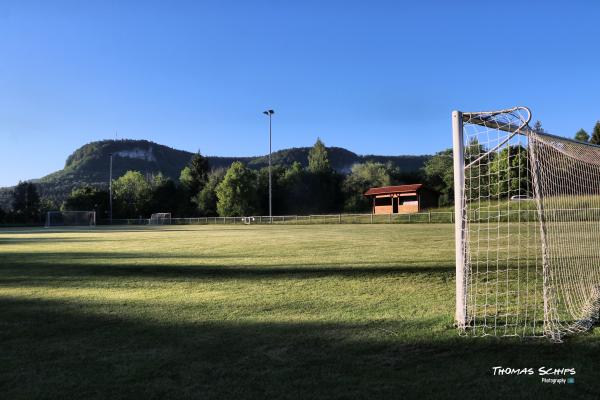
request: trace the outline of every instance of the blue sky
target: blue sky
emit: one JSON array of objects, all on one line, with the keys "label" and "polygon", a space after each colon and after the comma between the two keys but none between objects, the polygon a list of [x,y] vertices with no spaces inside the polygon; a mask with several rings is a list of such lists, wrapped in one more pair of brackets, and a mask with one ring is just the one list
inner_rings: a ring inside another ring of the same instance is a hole
[{"label": "blue sky", "polygon": [[433,153],[451,145],[450,114],[452,109],[473,110],[502,108],[527,104],[548,131],[571,137],[581,126],[589,131],[600,117],[600,25],[598,21],[600,5],[593,1],[344,1],[54,1],[0,0],[0,187],[60,170],[71,151],[90,141],[113,138],[144,138],[177,148],[212,155],[256,155],[268,152],[267,119],[260,111],[273,107],[274,149],[310,145],[320,136],[328,146],[342,146],[360,154],[412,154]]}]

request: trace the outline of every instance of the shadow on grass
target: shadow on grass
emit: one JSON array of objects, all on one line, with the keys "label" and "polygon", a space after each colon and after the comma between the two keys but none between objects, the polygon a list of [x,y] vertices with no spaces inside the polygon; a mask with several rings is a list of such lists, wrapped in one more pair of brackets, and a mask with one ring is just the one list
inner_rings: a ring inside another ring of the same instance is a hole
[{"label": "shadow on grass", "polygon": [[100,240],[92,238],[88,239],[65,237],[0,237],[0,245],[5,244],[25,244],[29,245],[38,243],[42,244],[49,243],[55,244],[62,243],[92,243],[97,244],[100,242],[123,242],[119,239],[109,239],[103,238]]},{"label": "shadow on grass", "polygon": [[[150,226],[146,225],[134,226],[114,226],[100,225],[94,228],[84,227],[56,227],[52,228],[38,227],[0,227],[0,235],[5,234],[16,235],[25,234],[29,235],[34,234],[78,233],[95,233],[110,234],[111,232],[118,233],[123,233],[182,232],[187,232],[226,229],[228,231],[244,231],[246,232],[257,229],[270,229],[295,227],[299,228],[306,227],[324,226],[320,224],[310,225],[275,225],[271,226],[267,225],[239,225],[223,224],[193,225],[180,225],[184,227],[177,227],[177,225],[164,225]],[[333,224],[325,226],[350,226],[347,224],[337,225]],[[374,225],[365,225],[369,227]]]},{"label": "shadow on grass", "polygon": [[[179,398],[218,399],[358,399],[499,398],[594,398],[600,387],[596,371],[598,349],[596,341],[582,340],[555,345],[539,341],[495,340],[457,338],[448,326],[446,332],[436,336],[430,331],[441,324],[439,320],[399,321],[374,321],[361,323],[293,323],[198,321],[182,320],[176,323],[149,318],[127,317],[127,307],[70,303],[58,301],[0,297],[0,339],[3,347],[0,366],[0,382],[5,398],[135,398],[146,399]],[[492,376],[492,366],[577,368],[576,385],[543,385],[539,376]]]},{"label": "shadow on grass", "polygon": [[[14,284],[18,282],[33,283],[54,278],[60,280],[78,278],[107,278],[118,277],[155,279],[163,279],[167,278],[196,280],[201,279],[266,279],[270,278],[291,279],[303,279],[337,277],[366,277],[399,276],[410,274],[416,274],[436,276],[446,280],[451,279],[455,266],[446,264],[438,266],[424,265],[400,265],[396,264],[384,265],[361,261],[354,261],[347,265],[336,263],[304,263],[296,265],[285,265],[255,264],[244,266],[234,265],[241,255],[211,255],[154,253],[143,255],[139,253],[115,252],[38,252],[27,254],[19,252],[3,252],[0,268],[0,281],[4,284]],[[181,260],[181,264],[174,264],[172,260]],[[194,265],[193,259],[199,263]]]},{"label": "shadow on grass", "polygon": [[410,275],[434,276],[446,280],[453,279],[452,272],[454,267],[425,267],[391,266],[387,267],[375,266],[354,266],[344,267],[334,266],[326,267],[315,265],[291,266],[262,266],[232,267],[227,265],[195,266],[180,266],[153,264],[126,265],[76,264],[58,264],[54,263],[50,265],[40,265],[30,264],[5,266],[0,268],[0,284],[7,286],[15,286],[24,285],[29,286],[53,284],[59,286],[70,280],[92,279],[99,278],[127,278],[195,280],[215,280],[292,279],[350,278],[367,278],[403,276]]},{"label": "shadow on grass", "polygon": [[78,252],[72,251],[61,252],[57,251],[47,252],[41,252],[37,251],[32,253],[22,252],[0,252],[5,265],[14,264],[43,264],[64,265],[79,261],[94,260],[138,260],[143,261],[161,259],[195,259],[199,260],[214,259],[229,259],[238,258],[244,256],[231,253],[226,255],[216,254],[205,255],[201,254],[163,253],[148,253],[144,254],[137,252],[117,252],[113,251],[91,252]]},{"label": "shadow on grass", "polygon": [[189,229],[155,226],[125,227],[109,227],[105,226],[96,228],[80,227],[56,228],[46,228],[42,227],[36,228],[12,228],[0,227],[0,235],[3,234],[17,235],[26,234],[28,235],[37,234],[43,235],[48,234],[75,233],[79,234],[94,233],[110,234],[111,232],[118,233],[141,233],[148,232],[148,233],[161,231],[166,232],[191,232],[198,229],[189,228]]}]

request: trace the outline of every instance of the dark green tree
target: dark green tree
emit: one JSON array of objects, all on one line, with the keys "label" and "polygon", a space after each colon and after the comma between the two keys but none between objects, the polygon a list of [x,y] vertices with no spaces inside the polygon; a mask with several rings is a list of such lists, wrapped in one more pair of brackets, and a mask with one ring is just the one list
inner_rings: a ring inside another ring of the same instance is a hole
[{"label": "dark green tree", "polygon": [[329,163],[328,154],[326,148],[323,142],[318,138],[316,142],[313,146],[309,152],[308,157],[308,171],[312,173],[329,173],[331,170],[330,161]]},{"label": "dark green tree", "polygon": [[235,161],[227,171],[223,180],[217,187],[216,191],[217,199],[217,211],[220,216],[245,216],[255,214],[257,208],[256,177],[253,171],[246,167],[242,162]]},{"label": "dark green tree", "polygon": [[57,203],[55,200],[45,197],[41,197],[43,198],[40,198],[40,207],[39,205],[41,222],[45,222],[46,218],[48,212],[53,211],[55,211],[61,209],[61,208]]},{"label": "dark green tree", "polygon": [[502,196],[509,197],[516,194],[532,196],[532,184],[528,173],[527,156],[527,149],[521,146],[506,146],[489,165],[490,186],[490,194],[494,196]]},{"label": "dark green tree", "polygon": [[217,197],[216,190],[218,186],[222,181],[226,173],[226,169],[220,168],[210,172],[207,183],[200,192],[197,199],[198,210],[201,216],[217,216]]},{"label": "dark green tree", "polygon": [[39,215],[40,199],[36,185],[30,182],[19,182],[12,193],[12,209],[15,221],[16,222],[27,223],[40,222],[40,213]]},{"label": "dark green tree", "polygon": [[191,174],[191,170],[189,166],[187,166],[182,169],[179,177],[179,181],[184,188],[189,192],[191,193],[193,185],[193,179]]},{"label": "dark green tree", "polygon": [[533,130],[538,133],[544,133],[544,129],[542,127],[542,122],[538,120],[537,120],[534,125]]},{"label": "dark green tree", "polygon": [[598,120],[593,129],[592,135],[590,141],[590,143],[597,145],[600,145],[600,120],[599,122]]},{"label": "dark green tree", "polygon": [[190,216],[196,213],[198,208],[197,202],[197,198],[192,191],[193,184],[193,180],[189,166],[185,166],[181,171],[179,179],[179,183],[178,188],[181,197],[178,209],[181,214],[186,216]]},{"label": "dark green tree", "polygon": [[148,207],[151,196],[151,186],[140,172],[136,171],[127,171],[125,174],[113,182],[113,194],[114,198],[113,205],[113,213],[118,216],[125,218],[135,218],[140,217],[148,212]]},{"label": "dark green tree", "polygon": [[581,130],[577,131],[574,138],[579,141],[584,142],[588,142],[590,138],[589,134],[583,129],[579,129]]},{"label": "dark green tree", "polygon": [[307,214],[314,211],[314,199],[312,194],[311,181],[311,174],[306,171],[299,162],[293,162],[290,168],[286,169],[281,178],[280,182],[282,193],[281,200],[279,206],[282,210],[282,214]]},{"label": "dark green tree", "polygon": [[[495,151],[489,152],[487,148],[479,143],[478,139],[473,137],[465,148],[465,165],[471,165],[471,167],[466,169],[465,174],[465,182],[470,191],[476,190],[478,196],[485,197],[490,194],[490,173],[490,166],[496,158],[497,153]],[[477,187],[473,187],[475,184]]]},{"label": "dark green tree", "polygon": [[180,208],[183,198],[175,182],[159,173],[158,175],[154,176],[151,182],[151,191],[148,209],[148,213],[154,213],[167,212],[171,213],[173,217],[179,214]]},{"label": "dark green tree", "polygon": [[333,170],[328,157],[328,153],[324,144],[319,138],[309,152],[308,157],[307,179],[311,198],[308,203],[310,213],[322,213],[335,212],[340,210],[342,206],[341,185],[342,177]]},{"label": "dark green tree", "polygon": [[371,201],[363,195],[365,191],[372,187],[388,186],[392,184],[392,175],[394,172],[390,171],[390,165],[386,166],[383,163],[369,162],[353,165],[350,173],[345,178],[343,182],[344,206],[344,211],[349,212],[359,212],[368,211],[371,206]]},{"label": "dark green tree", "polygon": [[210,172],[210,166],[208,160],[199,153],[193,155],[190,161],[184,170],[187,169],[185,173],[183,171],[180,179],[182,184],[184,184],[189,190],[192,196],[196,196],[206,183],[208,179],[208,175]]},{"label": "dark green tree", "polygon": [[187,215],[195,215],[202,214],[199,210],[198,200],[199,198],[199,194],[207,183],[210,170],[210,166],[208,160],[199,153],[192,156],[187,166],[182,169],[179,179],[181,194],[183,197],[179,208],[181,212]]},{"label": "dark green tree", "polygon": [[[284,198],[283,200],[284,191],[282,187],[282,178],[286,171],[284,167],[279,165],[274,165],[272,168],[272,177],[273,215],[280,215],[284,213]],[[268,167],[259,169],[257,176],[257,183],[258,211],[261,215],[268,215],[269,209],[269,172]]]},{"label": "dark green tree", "polygon": [[86,185],[81,187],[73,189],[69,196],[63,204],[62,209],[66,211],[96,211],[96,219],[103,219],[108,217],[108,212],[109,196],[108,191],[99,189],[92,186]]},{"label": "dark green tree", "polygon": [[453,202],[453,189],[454,185],[453,178],[453,149],[447,149],[436,154],[427,161],[423,169],[426,181],[430,188],[440,193],[440,197],[439,202],[441,206],[452,204]]}]

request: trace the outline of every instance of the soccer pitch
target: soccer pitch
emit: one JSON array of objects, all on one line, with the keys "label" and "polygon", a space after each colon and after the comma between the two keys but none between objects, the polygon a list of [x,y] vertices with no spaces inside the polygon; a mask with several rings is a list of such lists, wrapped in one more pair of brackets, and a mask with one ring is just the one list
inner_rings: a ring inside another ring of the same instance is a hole
[{"label": "soccer pitch", "polygon": [[[498,398],[596,398],[600,388],[596,370],[600,354],[600,329],[571,338],[559,345],[537,340],[459,337],[454,326],[454,227],[449,224],[409,224],[405,225],[190,226],[99,228],[91,230],[0,230],[0,341],[0,379],[3,398],[198,398],[205,399]],[[575,384],[557,385],[541,382],[541,376],[494,376],[491,369],[496,366],[516,368],[576,368]]]}]

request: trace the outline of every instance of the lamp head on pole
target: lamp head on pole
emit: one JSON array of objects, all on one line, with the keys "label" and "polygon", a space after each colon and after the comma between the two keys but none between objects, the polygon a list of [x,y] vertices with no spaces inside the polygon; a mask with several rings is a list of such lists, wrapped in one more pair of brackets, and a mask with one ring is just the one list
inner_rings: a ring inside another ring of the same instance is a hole
[{"label": "lamp head on pole", "polygon": [[266,110],[268,111],[264,111],[263,114],[270,116],[274,114],[274,110]]}]

